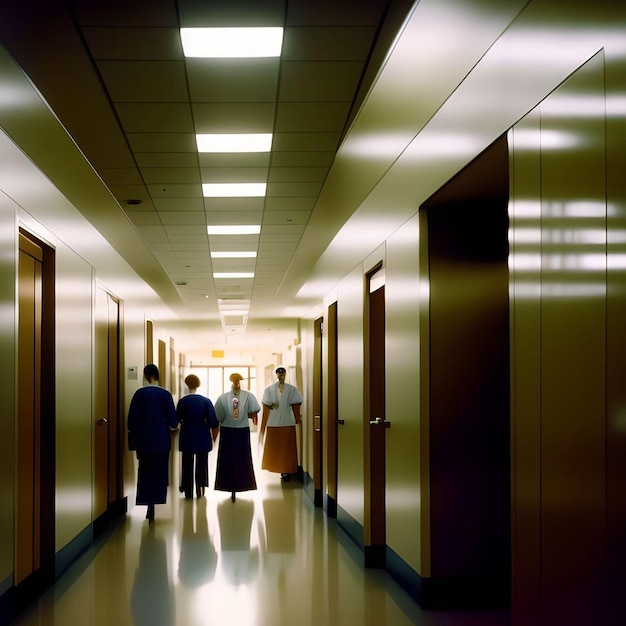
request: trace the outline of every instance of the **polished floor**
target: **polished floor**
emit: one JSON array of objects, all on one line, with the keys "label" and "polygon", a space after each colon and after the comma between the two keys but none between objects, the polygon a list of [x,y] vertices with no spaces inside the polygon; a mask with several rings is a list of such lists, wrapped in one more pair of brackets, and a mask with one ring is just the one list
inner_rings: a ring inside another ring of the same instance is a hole
[{"label": "polished floor", "polygon": [[[506,626],[509,617],[501,612],[424,612],[384,571],[363,569],[361,553],[329,517],[313,506],[297,481],[281,483],[279,476],[261,470],[255,455],[258,491],[239,494],[234,504],[228,494],[208,489],[204,498],[185,500],[177,489],[170,489],[167,505],[156,506],[156,519],[151,525],[144,519],[146,507],[135,507],[58,581],[40,600],[12,623],[18,626],[145,626],[329,626],[342,625],[403,626],[413,624],[428,626]],[[210,472],[213,479],[216,452],[210,454]]]}]

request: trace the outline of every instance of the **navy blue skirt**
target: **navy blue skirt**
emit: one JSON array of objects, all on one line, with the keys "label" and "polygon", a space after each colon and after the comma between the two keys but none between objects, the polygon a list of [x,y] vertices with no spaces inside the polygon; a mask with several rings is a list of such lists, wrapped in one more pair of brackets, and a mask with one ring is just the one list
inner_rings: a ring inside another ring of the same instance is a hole
[{"label": "navy blue skirt", "polygon": [[220,431],[220,437],[216,470],[215,490],[231,492],[239,492],[257,489],[252,460],[249,428],[232,428],[221,426]]},{"label": "navy blue skirt", "polygon": [[136,499],[136,505],[153,504],[162,504],[166,503],[166,499],[168,483],[169,465],[169,451],[151,454],[143,453],[138,455],[138,477]]}]

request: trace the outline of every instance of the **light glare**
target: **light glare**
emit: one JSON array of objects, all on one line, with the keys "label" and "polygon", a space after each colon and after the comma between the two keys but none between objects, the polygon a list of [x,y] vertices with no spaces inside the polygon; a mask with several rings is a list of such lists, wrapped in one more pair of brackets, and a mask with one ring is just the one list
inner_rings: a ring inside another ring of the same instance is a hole
[{"label": "light glare", "polygon": [[211,251],[211,258],[256,258],[257,254],[255,251]]},{"label": "light glare", "polygon": [[282,49],[283,29],[278,27],[262,28],[184,28],[180,29],[183,52],[186,57],[220,58],[279,57]]},{"label": "light glare", "polygon": [[214,278],[218,279],[245,278],[254,278],[254,272],[217,272],[213,274]]},{"label": "light glare", "polygon": [[208,235],[236,235],[259,234],[261,229],[261,225],[207,225],[207,231]]},{"label": "light glare", "polygon": [[272,143],[272,133],[237,134],[200,134],[196,135],[197,147],[199,152],[214,153],[253,152],[270,152]]},{"label": "light glare", "polygon": [[204,183],[202,186],[204,197],[261,197],[265,195],[266,191],[266,183]]}]

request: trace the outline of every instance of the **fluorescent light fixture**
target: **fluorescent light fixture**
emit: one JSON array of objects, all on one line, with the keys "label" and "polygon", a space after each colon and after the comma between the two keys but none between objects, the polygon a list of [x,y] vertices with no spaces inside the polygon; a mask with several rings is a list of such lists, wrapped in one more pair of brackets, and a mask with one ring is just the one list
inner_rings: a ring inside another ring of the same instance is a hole
[{"label": "fluorescent light fixture", "polygon": [[236,235],[259,234],[261,229],[261,225],[207,225],[207,231],[208,235]]},{"label": "fluorescent light fixture", "polygon": [[256,258],[257,254],[256,251],[211,251],[211,258]]},{"label": "fluorescent light fixture", "polygon": [[241,134],[231,133],[229,134],[196,134],[197,147],[199,152],[221,153],[244,152],[270,152],[272,143],[272,133],[257,133]]},{"label": "fluorescent light fixture", "polygon": [[235,278],[239,279],[246,278],[254,278],[254,272],[213,272],[213,277],[217,279],[231,279]]},{"label": "fluorescent light fixture", "polygon": [[266,183],[202,183],[203,197],[261,197],[265,195],[266,191]]},{"label": "fluorescent light fixture", "polygon": [[180,28],[183,51],[186,57],[223,58],[271,57],[279,57],[281,53],[283,36],[283,28],[277,27],[271,27],[217,28]]}]

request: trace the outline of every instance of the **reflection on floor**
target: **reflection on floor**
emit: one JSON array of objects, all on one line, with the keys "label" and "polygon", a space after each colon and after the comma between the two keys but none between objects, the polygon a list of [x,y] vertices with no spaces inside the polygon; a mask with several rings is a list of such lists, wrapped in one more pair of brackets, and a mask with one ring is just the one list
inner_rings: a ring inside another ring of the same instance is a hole
[{"label": "reflection on floor", "polygon": [[[256,464],[258,491],[239,494],[234,504],[228,494],[208,489],[205,497],[186,501],[176,488],[170,488],[167,505],[156,506],[156,521],[150,525],[145,519],[145,507],[137,507],[82,558],[41,599],[14,622],[17,626],[51,625],[110,626],[328,626],[343,625],[402,626],[412,624],[431,626],[504,626],[509,622],[506,614],[486,612],[423,612],[383,570],[363,570],[361,553],[330,518],[313,506],[297,480],[281,484],[280,476],[260,470]],[[210,476],[214,477],[215,451],[210,456]]]}]

